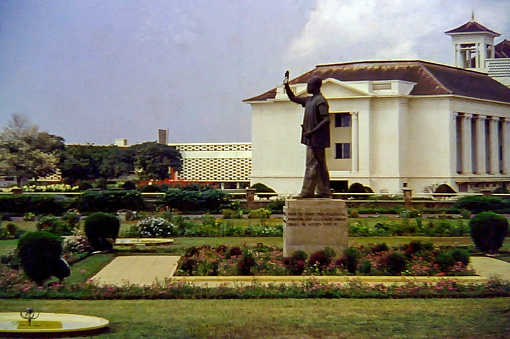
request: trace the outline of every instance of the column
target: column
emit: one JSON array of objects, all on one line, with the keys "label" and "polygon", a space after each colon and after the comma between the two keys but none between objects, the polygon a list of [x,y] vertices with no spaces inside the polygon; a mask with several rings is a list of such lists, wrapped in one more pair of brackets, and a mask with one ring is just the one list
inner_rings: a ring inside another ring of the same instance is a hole
[{"label": "column", "polygon": [[472,174],[472,137],[471,120],[474,115],[466,113],[462,115],[462,129],[461,133],[462,139],[461,138],[462,161],[462,165],[461,174]]},{"label": "column", "polygon": [[351,128],[351,172],[358,172],[359,170],[358,164],[359,154],[358,147],[359,149],[358,140],[358,116],[359,112],[352,112],[351,115],[351,123],[352,121]]},{"label": "column", "polygon": [[503,159],[502,166],[503,164],[502,172],[507,175],[510,174],[510,118],[506,118],[503,120],[502,129],[502,134],[503,132],[502,139],[502,149]]},{"label": "column", "polygon": [[490,161],[489,166],[489,174],[500,174],[499,165],[499,142],[498,127],[499,117],[490,117],[489,134],[489,157]]},{"label": "column", "polygon": [[474,147],[476,152],[476,169],[475,174],[487,174],[486,161],[486,143],[485,128],[485,124],[486,116],[479,115],[476,120],[476,138]]}]

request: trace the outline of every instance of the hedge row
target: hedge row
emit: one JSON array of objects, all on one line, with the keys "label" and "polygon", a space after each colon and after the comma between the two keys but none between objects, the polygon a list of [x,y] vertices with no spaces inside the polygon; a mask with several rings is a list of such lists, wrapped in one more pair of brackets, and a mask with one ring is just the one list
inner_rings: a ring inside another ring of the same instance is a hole
[{"label": "hedge row", "polygon": [[[16,214],[20,215],[30,212],[36,214],[46,214],[60,215],[70,209],[76,209],[82,213],[93,212],[117,212],[118,210],[125,209],[137,211],[149,210],[149,206],[144,199],[140,191],[135,190],[107,191],[87,191],[78,196],[22,194],[23,195],[0,195],[0,213]],[[179,190],[168,190],[158,207],[165,207],[182,211],[203,211],[218,212],[231,202],[230,195],[221,191],[212,189],[214,190],[197,191]]]}]

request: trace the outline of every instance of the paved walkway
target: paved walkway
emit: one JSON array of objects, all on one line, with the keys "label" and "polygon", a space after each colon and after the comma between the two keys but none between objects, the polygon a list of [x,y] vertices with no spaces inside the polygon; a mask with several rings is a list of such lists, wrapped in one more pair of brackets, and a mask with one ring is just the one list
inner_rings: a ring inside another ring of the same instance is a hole
[{"label": "paved walkway", "polygon": [[471,265],[475,271],[479,275],[487,278],[496,277],[506,280],[510,281],[510,263],[488,257],[471,257]]},{"label": "paved walkway", "polygon": [[92,279],[100,284],[104,284],[123,285],[128,284],[147,285],[151,285],[156,282],[163,283],[165,279],[171,277],[174,273],[178,264],[179,256],[157,256],[147,255],[145,256],[118,256],[109,264],[94,276]]},{"label": "paved walkway", "polygon": [[[173,276],[178,264],[179,256],[147,256],[118,256],[92,279],[102,284],[124,285],[128,284],[151,285],[156,282],[162,282]],[[224,276],[217,277],[173,277],[172,281],[186,281],[212,287],[227,284],[245,285],[252,284],[255,278],[260,284],[281,283],[292,283],[309,279],[309,277],[295,276],[277,276],[254,277],[238,276],[234,277]],[[510,264],[490,257],[471,257],[471,267],[481,276],[473,277],[454,277],[457,279],[468,282],[483,282],[492,277],[497,277],[510,281]],[[317,279],[337,283],[347,282],[354,279],[373,284],[400,284],[410,280],[421,281],[432,281],[444,279],[444,277],[418,277],[362,276],[358,277],[330,276],[318,276]]]}]

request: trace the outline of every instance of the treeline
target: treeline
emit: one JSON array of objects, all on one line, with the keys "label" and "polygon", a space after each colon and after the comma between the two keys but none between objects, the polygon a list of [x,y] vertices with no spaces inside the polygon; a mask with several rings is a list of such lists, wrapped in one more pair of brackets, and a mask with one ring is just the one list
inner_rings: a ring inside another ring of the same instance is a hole
[{"label": "treeline", "polygon": [[180,152],[172,147],[154,142],[147,142],[127,147],[120,147],[113,145],[108,146],[84,145],[67,145],[60,153],[60,158],[57,166],[60,169],[62,177],[67,182],[73,184],[78,181],[89,180],[94,180],[102,178],[107,179],[113,179],[136,173],[139,180],[163,180],[170,177],[170,168],[179,172],[182,168],[182,158]]}]

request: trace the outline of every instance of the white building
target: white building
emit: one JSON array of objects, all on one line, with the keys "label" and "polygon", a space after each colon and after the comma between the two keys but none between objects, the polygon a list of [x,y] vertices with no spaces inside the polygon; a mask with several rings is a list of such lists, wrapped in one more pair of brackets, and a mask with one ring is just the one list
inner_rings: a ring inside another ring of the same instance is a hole
[{"label": "white building", "polygon": [[178,179],[183,181],[213,183],[218,184],[221,188],[232,189],[249,187],[250,183],[250,176],[252,161],[252,154],[251,143],[178,143],[180,144],[168,144],[180,151],[183,159],[182,170],[178,175]]},{"label": "white building", "polygon": [[[480,187],[496,187],[510,181],[510,89],[483,73],[422,61],[369,61],[326,65],[321,65],[291,81],[291,86],[298,96],[306,96],[306,81],[314,75],[323,79],[322,91],[330,104],[332,145],[327,151],[327,160],[333,188],[340,191],[356,181],[373,188],[375,192],[401,192],[403,187],[413,188],[416,192],[427,191],[444,182],[460,191],[476,190]],[[252,106],[252,136],[253,158],[251,182],[261,182],[284,194],[293,194],[300,191],[305,165],[305,147],[299,143],[303,108],[289,101],[281,86],[246,101]]]}]

